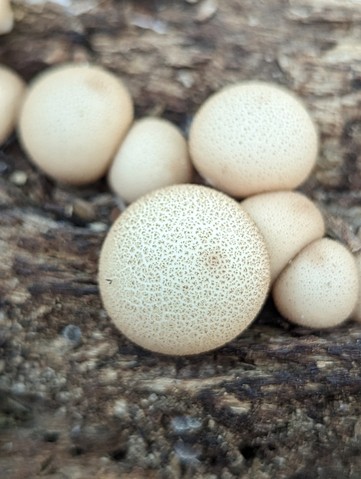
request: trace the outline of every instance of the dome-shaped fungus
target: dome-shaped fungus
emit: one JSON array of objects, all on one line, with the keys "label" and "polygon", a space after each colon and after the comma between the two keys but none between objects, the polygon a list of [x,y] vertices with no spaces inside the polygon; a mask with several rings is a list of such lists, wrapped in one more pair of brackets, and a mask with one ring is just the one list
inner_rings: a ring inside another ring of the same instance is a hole
[{"label": "dome-shaped fungus", "polygon": [[168,121],[163,119],[148,117],[137,121],[133,124],[118,151],[111,166],[108,177],[110,185],[113,191],[127,202],[131,203],[143,195],[159,188],[181,183],[189,183],[192,178],[192,166],[189,158],[187,143],[178,128]]},{"label": "dome-shaped fungus", "polygon": [[158,190],[137,200],[115,222],[107,236],[102,248],[99,266],[99,286],[104,305],[116,326],[130,339],[144,348],[160,353],[177,355],[196,354],[219,347],[232,339],[250,324],[262,306],[268,290],[270,278],[268,254],[263,238],[252,220],[234,200],[219,192],[199,185],[177,185]]},{"label": "dome-shaped fungus", "polygon": [[262,192],[293,189],[306,179],[314,166],[318,150],[318,135],[313,121],[301,102],[291,93],[276,85],[255,81],[236,84],[225,88],[210,97],[201,107],[195,116],[190,131],[190,152],[193,163],[201,175],[213,186],[235,197],[245,197]]},{"label": "dome-shaped fungus", "polygon": [[273,298],[278,309],[283,316],[296,324],[312,328],[326,328],[336,326],[348,318],[354,309],[357,299],[359,285],[357,271],[353,256],[343,245],[331,239],[324,238],[315,241],[307,246],[297,255],[280,275],[273,286]]},{"label": "dome-shaped fungus", "polygon": [[133,120],[133,106],[131,98],[123,83],[113,74],[98,66],[83,64],[68,64],[52,68],[43,73],[31,84],[22,108],[19,121],[19,131],[21,143],[33,162],[47,174],[59,181],[71,184],[84,184],[92,182],[104,175],[115,152]]}]

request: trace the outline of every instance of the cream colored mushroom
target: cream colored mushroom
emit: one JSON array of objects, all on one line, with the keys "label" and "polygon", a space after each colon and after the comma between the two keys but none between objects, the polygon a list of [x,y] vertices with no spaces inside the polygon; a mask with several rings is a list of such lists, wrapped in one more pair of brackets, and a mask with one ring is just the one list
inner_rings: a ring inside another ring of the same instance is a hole
[{"label": "cream colored mushroom", "polygon": [[0,145],[6,140],[13,130],[15,126],[20,107],[23,101],[26,87],[25,83],[18,74],[4,65],[0,65]]},{"label": "cream colored mushroom", "polygon": [[117,328],[131,340],[146,349],[165,354],[184,355],[201,353],[221,346],[235,337],[250,324],[261,308],[268,290],[270,277],[268,253],[263,239],[254,223],[235,201],[220,192],[198,185],[177,185],[157,190],[137,200],[115,222],[106,238],[101,251],[99,267],[99,286],[104,305]]},{"label": "cream colored mushroom", "polygon": [[10,32],[13,28],[14,22],[14,17],[12,9],[9,0],[0,0],[0,35],[6,34]]},{"label": "cream colored mushroom", "polygon": [[355,261],[358,274],[359,282],[359,286],[358,297],[356,305],[352,314],[352,319],[357,320],[355,321],[361,322],[361,252],[359,252],[355,257]]},{"label": "cream colored mushroom", "polygon": [[189,157],[187,143],[178,128],[168,121],[157,118],[144,118],[134,123],[120,147],[111,166],[108,177],[110,185],[113,191],[127,202],[131,203],[143,195],[155,189],[181,183],[189,183],[192,178],[192,167]]},{"label": "cream colored mushroom", "polygon": [[265,240],[270,257],[271,277],[273,282],[291,259],[308,244],[317,239],[322,238],[325,232],[324,220],[320,212],[313,202],[299,192],[283,191],[256,195],[246,199],[240,204],[243,208],[251,217],[255,222],[263,236]]},{"label": "cream colored mushroom", "polygon": [[303,326],[313,328],[326,328],[335,326],[346,320],[352,312],[357,301],[359,284],[356,266],[352,255],[342,244],[330,239],[324,238],[315,241],[304,248],[284,270],[274,284],[273,297],[279,312],[290,321]]},{"label": "cream colored mushroom", "polygon": [[308,177],[315,163],[318,150],[318,136],[314,123],[302,103],[292,94],[286,90],[273,84],[252,81],[241,83],[225,88],[208,99],[195,115],[190,131],[190,151],[192,160],[196,168],[209,184],[235,197],[245,197],[263,192],[292,189],[298,186]]},{"label": "cream colored mushroom", "polygon": [[126,133],[133,119],[133,105],[129,93],[119,78],[98,66],[83,64],[67,64],[49,69],[38,77],[31,85],[20,114],[19,132],[22,145],[32,161],[48,175],[59,181],[71,184],[85,184],[95,181],[104,175],[119,145]]}]

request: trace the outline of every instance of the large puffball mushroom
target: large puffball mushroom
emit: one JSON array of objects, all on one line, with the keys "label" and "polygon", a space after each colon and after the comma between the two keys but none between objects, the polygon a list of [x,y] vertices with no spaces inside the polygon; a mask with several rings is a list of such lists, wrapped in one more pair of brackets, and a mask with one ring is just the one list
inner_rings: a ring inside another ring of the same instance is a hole
[{"label": "large puffball mushroom", "polygon": [[2,144],[8,137],[14,129],[19,111],[23,100],[26,89],[25,83],[17,73],[1,64],[0,67],[0,144]]},{"label": "large puffball mushroom", "polygon": [[99,266],[99,283],[102,300],[105,307],[117,328],[131,340],[144,348],[160,353],[176,355],[187,355],[201,353],[221,346],[237,336],[257,315],[267,295],[270,278],[268,253],[262,236],[252,220],[234,200],[215,190],[199,185],[176,185],[154,191],[136,201],[116,220],[106,238],[101,251]]},{"label": "large puffball mushroom", "polygon": [[353,256],[343,245],[331,239],[324,238],[315,241],[304,248],[293,260],[280,275],[273,286],[273,298],[280,313],[287,319],[299,325],[312,328],[326,328],[335,326],[341,323],[349,317],[353,310],[357,301],[359,284],[357,270]]},{"label": "large puffball mushroom", "polygon": [[14,22],[14,15],[9,0],[0,0],[0,35],[6,34],[10,32],[13,28]]},{"label": "large puffball mushroom", "polygon": [[123,83],[113,74],[98,66],[83,64],[67,64],[49,69],[38,77],[31,85],[20,114],[19,129],[21,143],[33,162],[49,176],[61,182],[78,185],[90,183],[104,175],[121,141],[125,135],[133,119],[133,106],[131,98]]},{"label": "large puffball mushroom", "polygon": [[181,183],[189,183],[192,178],[192,167],[189,157],[187,143],[179,129],[167,120],[148,117],[134,123],[121,145],[111,166],[108,177],[110,186],[115,193],[129,203],[134,201],[143,195],[159,188]]},{"label": "large puffball mushroom", "polygon": [[263,192],[293,189],[302,183],[309,175],[315,163],[318,150],[318,136],[314,123],[302,103],[292,94],[280,87],[272,84],[252,81],[236,84],[223,89],[209,98],[195,115],[190,131],[190,151],[192,160],[196,168],[209,184],[235,197],[245,197]]},{"label": "large puffball mushroom", "polygon": [[313,202],[301,193],[288,191],[265,193],[253,196],[243,201],[241,205],[256,223],[265,240],[270,257],[271,278],[273,282],[291,259],[308,244],[315,240],[323,237],[325,232],[325,227],[323,217],[319,210]]}]

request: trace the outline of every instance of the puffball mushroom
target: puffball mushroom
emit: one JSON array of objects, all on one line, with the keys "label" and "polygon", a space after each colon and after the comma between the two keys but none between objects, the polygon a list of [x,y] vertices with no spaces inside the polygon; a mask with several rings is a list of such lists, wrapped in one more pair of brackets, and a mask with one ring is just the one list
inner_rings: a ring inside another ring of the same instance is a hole
[{"label": "puffball mushroom", "polygon": [[222,346],[243,331],[257,315],[267,295],[270,280],[269,261],[264,239],[251,219],[234,200],[219,192],[200,185],[177,185],[157,190],[138,199],[115,221],[102,246],[99,265],[99,283],[101,296],[105,307],[117,328],[131,340],[144,348],[160,353],[176,355],[188,355],[200,353]]},{"label": "puffball mushroom", "polygon": [[0,144],[2,144],[8,137],[14,129],[19,111],[23,100],[26,89],[25,83],[17,73],[1,64],[0,67]]},{"label": "puffball mushroom", "polygon": [[331,239],[323,238],[313,242],[303,249],[284,270],[276,281],[273,288],[273,298],[280,313],[290,321],[299,325],[312,328],[326,328],[335,326],[341,323],[349,317],[353,310],[357,301],[359,284],[357,270],[353,256],[343,245]]},{"label": "puffball mushroom", "polygon": [[315,163],[318,150],[318,136],[314,123],[302,103],[292,94],[285,89],[273,84],[252,81],[237,84],[225,88],[210,97],[197,112],[191,125],[189,142],[191,158],[196,168],[209,184],[235,197],[245,197],[263,192],[292,189],[301,184],[309,175]]},{"label": "puffball mushroom", "polygon": [[77,185],[91,183],[104,175],[119,145],[126,133],[133,119],[133,105],[129,93],[119,78],[98,66],[83,64],[67,64],[49,69],[38,77],[31,85],[20,114],[19,127],[20,140],[25,150],[35,164],[49,176],[61,182]]},{"label": "puffball mushroom", "polygon": [[131,203],[141,196],[153,190],[174,184],[189,183],[192,178],[192,167],[189,157],[187,143],[178,128],[168,121],[161,119],[148,117],[134,123],[121,145],[111,166],[108,177],[110,185],[113,191],[127,202]]},{"label": "puffball mushroom", "polygon": [[357,302],[353,312],[351,316],[353,320],[360,322],[361,324],[361,252],[359,252],[355,257],[355,261],[360,285],[359,289]]},{"label": "puffball mushroom", "polygon": [[291,259],[308,244],[315,240],[323,237],[325,232],[325,227],[323,218],[320,212],[314,203],[301,193],[288,191],[262,193],[248,198],[241,203],[242,208],[248,213],[255,222],[263,236],[265,240],[270,257],[271,281],[273,282]]},{"label": "puffball mushroom", "polygon": [[13,28],[14,22],[14,17],[12,9],[9,0],[0,0],[0,35],[6,34],[10,32]]}]

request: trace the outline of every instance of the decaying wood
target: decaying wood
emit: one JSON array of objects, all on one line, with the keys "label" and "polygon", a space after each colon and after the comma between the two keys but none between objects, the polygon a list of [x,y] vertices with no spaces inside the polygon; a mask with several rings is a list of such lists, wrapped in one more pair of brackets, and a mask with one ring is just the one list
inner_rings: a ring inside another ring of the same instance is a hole
[{"label": "decaying wood", "polygon": [[[0,183],[0,476],[5,479],[38,478],[203,478],[242,479],[361,478],[361,327],[351,322],[329,332],[312,332],[288,325],[268,303],[259,319],[240,337],[219,351],[192,358],[167,358],[146,352],[130,343],[115,330],[101,306],[96,280],[97,258],[107,228],[119,210],[104,181],[85,189],[64,188],[47,179],[28,163],[13,136],[0,152]],[[232,0],[142,1],[86,0],[35,2],[17,0],[13,2],[17,22],[13,33],[0,38],[0,61],[14,68],[28,80],[46,67],[61,62],[86,60],[99,63],[120,74],[133,92],[138,115],[161,114],[186,129],[195,110],[211,92],[234,81],[255,78],[285,84],[304,99],[321,131],[321,150],[317,168],[303,190],[322,207],[328,222],[328,233],[348,244],[353,251],[360,250],[361,122],[361,4],[352,0],[271,0],[260,2]]]}]

